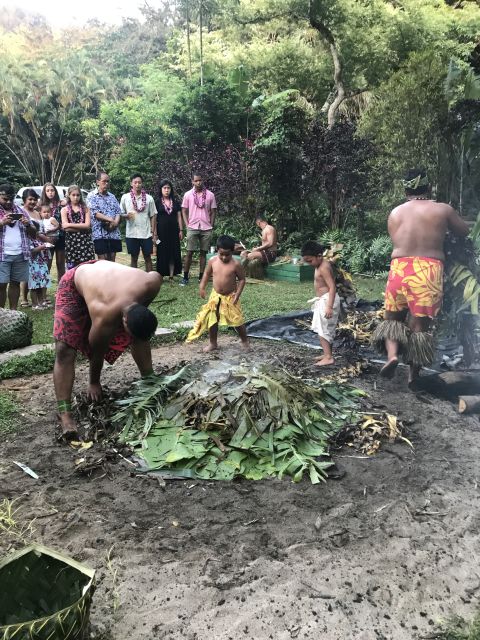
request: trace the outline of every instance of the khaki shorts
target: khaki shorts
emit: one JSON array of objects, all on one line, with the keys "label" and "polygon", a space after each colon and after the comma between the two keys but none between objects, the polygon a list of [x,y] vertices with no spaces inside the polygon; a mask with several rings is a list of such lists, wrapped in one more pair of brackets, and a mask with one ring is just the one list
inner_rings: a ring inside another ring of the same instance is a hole
[{"label": "khaki shorts", "polygon": [[209,251],[212,232],[212,230],[205,230],[187,228],[187,251],[194,251],[199,250],[206,253]]}]

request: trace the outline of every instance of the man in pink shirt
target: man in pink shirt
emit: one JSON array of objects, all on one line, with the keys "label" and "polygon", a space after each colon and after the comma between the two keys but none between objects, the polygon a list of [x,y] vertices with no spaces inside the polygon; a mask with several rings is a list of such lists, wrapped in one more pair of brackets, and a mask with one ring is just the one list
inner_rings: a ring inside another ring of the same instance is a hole
[{"label": "man in pink shirt", "polygon": [[193,188],[184,195],[182,203],[182,216],[184,224],[187,229],[187,252],[184,265],[184,276],[180,284],[184,286],[188,284],[189,276],[193,253],[198,248],[200,253],[199,280],[201,280],[205,269],[206,257],[211,241],[211,234],[215,219],[217,210],[215,195],[204,187],[202,177],[194,173],[192,182]]}]

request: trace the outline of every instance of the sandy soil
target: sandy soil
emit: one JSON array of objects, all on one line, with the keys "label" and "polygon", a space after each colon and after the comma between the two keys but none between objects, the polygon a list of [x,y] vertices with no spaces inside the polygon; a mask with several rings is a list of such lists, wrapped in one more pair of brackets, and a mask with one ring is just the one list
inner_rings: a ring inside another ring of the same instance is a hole
[{"label": "sandy soil", "polygon": [[[430,637],[437,622],[454,614],[473,616],[480,590],[479,555],[479,458],[478,418],[459,417],[451,404],[426,397],[417,397],[406,389],[405,370],[392,382],[379,382],[373,371],[355,382],[370,392],[373,402],[411,423],[407,430],[415,451],[401,443],[386,445],[376,457],[363,459],[350,449],[341,451],[336,459],[346,472],[345,478],[314,487],[307,480],[297,485],[284,481],[213,483],[194,481],[167,481],[165,486],[155,478],[132,476],[130,466],[118,457],[88,477],[75,472],[75,452],[54,442],[51,410],[53,395],[51,376],[6,381],[2,385],[15,390],[25,407],[25,431],[0,444],[0,498],[15,498],[20,509],[16,517],[21,524],[35,518],[33,540],[61,550],[97,569],[98,584],[91,615],[93,639],[100,640],[147,640],[158,638],[197,640],[319,638],[327,640],[408,640]],[[313,355],[299,348],[256,342],[255,360],[288,362],[292,369],[307,367]],[[115,366],[105,370],[104,381],[111,388],[125,388],[136,376],[131,356],[124,356]],[[170,365],[199,356],[200,347],[176,346],[155,349],[155,363]],[[36,482],[11,464],[12,459],[27,463],[41,476]],[[0,552],[17,545],[10,535],[0,537]],[[226,356],[232,358],[237,350],[235,343],[223,336]],[[86,379],[85,365],[78,368],[77,389],[83,390]]]}]

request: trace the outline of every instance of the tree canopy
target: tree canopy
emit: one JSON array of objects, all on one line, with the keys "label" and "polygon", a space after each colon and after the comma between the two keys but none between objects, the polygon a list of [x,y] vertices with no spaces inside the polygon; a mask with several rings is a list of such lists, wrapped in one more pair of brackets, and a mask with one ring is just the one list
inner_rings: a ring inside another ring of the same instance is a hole
[{"label": "tree canopy", "polygon": [[76,182],[88,187],[100,166],[112,175],[114,189],[124,189],[133,170],[142,172],[152,190],[162,176],[173,179],[178,192],[188,187],[190,171],[200,164],[210,187],[219,193],[220,214],[240,220],[264,209],[286,232],[316,233],[325,228],[353,228],[358,233],[377,234],[388,210],[401,195],[399,177],[410,165],[425,166],[439,195],[469,215],[476,215],[479,203],[480,103],[480,6],[473,0],[401,0],[179,0],[145,9],[145,21],[127,20],[118,28],[91,22],[85,29],[54,32],[41,17],[3,10],[0,22],[0,169],[1,177],[22,184],[51,181]]}]

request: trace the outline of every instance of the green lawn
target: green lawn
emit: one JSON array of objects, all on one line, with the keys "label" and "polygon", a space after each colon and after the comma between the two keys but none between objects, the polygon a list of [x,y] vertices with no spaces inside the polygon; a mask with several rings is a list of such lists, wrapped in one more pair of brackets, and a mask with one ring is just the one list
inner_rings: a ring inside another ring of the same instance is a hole
[{"label": "green lawn", "polygon": [[[264,317],[278,313],[307,308],[307,300],[314,296],[313,283],[301,283],[297,284],[268,281],[264,284],[247,284],[242,296],[241,301],[245,316],[249,320]],[[194,320],[197,312],[203,302],[199,296],[197,278],[193,276],[188,286],[180,287],[177,280],[173,285],[166,281],[163,286],[157,299],[152,303],[151,308],[156,313],[160,327],[169,327],[174,323],[186,320]],[[52,343],[52,325],[53,309],[35,313],[30,308],[22,309],[32,318],[34,327],[33,344]],[[354,279],[359,297],[370,300],[381,299],[385,283],[372,278],[359,277]],[[55,271],[51,274],[55,285],[48,292],[52,298],[56,286]],[[128,263],[128,256],[120,254],[120,262]]]}]

